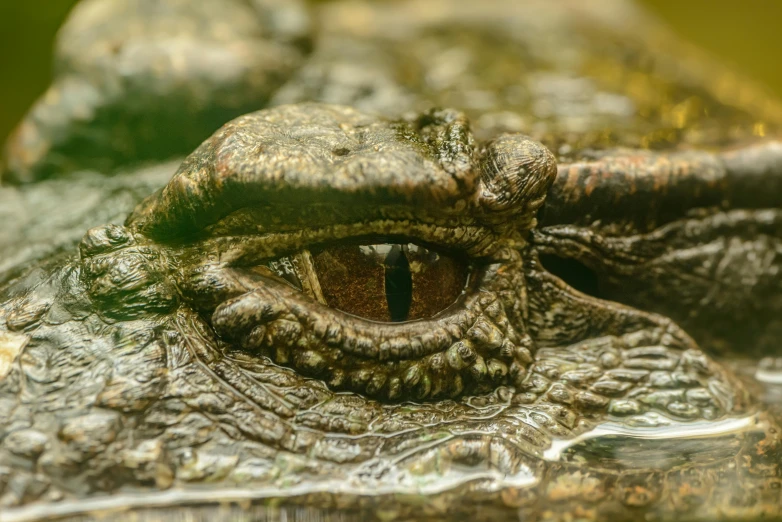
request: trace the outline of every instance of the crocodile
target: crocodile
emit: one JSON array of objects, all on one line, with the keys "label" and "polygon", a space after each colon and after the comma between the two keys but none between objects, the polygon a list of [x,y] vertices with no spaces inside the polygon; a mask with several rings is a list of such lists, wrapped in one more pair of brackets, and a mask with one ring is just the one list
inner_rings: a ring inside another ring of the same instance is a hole
[{"label": "crocodile", "polygon": [[311,4],[288,0],[82,0],[59,33],[54,82],[9,138],[1,180],[0,293],[0,521],[166,519],[480,520],[749,520],[782,518],[781,360],[782,318],[782,105],[756,86],[677,39],[637,5],[619,0],[574,1],[336,0]]}]

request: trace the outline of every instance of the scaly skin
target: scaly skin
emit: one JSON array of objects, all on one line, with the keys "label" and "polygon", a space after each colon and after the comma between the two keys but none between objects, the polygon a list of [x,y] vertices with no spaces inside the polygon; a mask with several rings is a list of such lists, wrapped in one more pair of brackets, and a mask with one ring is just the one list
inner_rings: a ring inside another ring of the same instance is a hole
[{"label": "scaly skin", "polygon": [[[8,253],[28,243],[0,273],[0,520],[135,516],[156,520],[185,512],[198,519],[262,518],[281,505],[309,507],[312,516],[390,520],[518,517],[531,520],[740,519],[782,517],[782,453],[774,388],[732,373],[725,359],[738,354],[773,355],[782,325],[782,209],[782,146],[770,139],[782,118],[776,104],[747,88],[740,105],[719,82],[699,82],[697,71],[676,69],[660,30],[622,2],[562,12],[546,4],[442,2],[330,3],[316,8],[314,48],[300,67],[283,68],[255,103],[278,105],[237,118],[223,126],[186,158],[166,186],[139,202],[145,188],[171,176],[170,163],[137,172],[127,162],[175,157],[191,139],[167,141],[172,74],[135,55],[107,60],[103,43],[150,36],[215,43],[230,36],[219,28],[250,5],[238,2],[223,13],[171,9],[173,26],[125,22],[128,31],[73,31],[110,20],[123,27],[124,2],[103,12],[90,1],[75,13],[60,42],[61,53],[84,61],[54,82],[53,93],[75,80],[75,99],[50,95],[31,114],[10,146],[6,181],[37,183],[0,192],[4,199],[43,209],[64,182],[93,199],[53,216],[16,217],[22,225],[0,243]],[[377,323],[338,310],[260,270],[272,260],[369,237],[417,243],[468,258],[472,274],[462,296],[439,314],[412,322]],[[245,77],[203,67],[195,54],[181,72],[207,105],[222,92],[248,93]],[[306,53],[305,7],[291,3],[301,17],[266,19],[272,48]],[[111,74],[92,76],[86,69],[136,63],[129,99],[117,95]],[[130,136],[129,157],[102,138],[81,158],[84,128],[99,136]],[[72,100],[88,100],[107,111],[73,119]],[[257,61],[239,45],[223,48],[265,72],[279,61]],[[555,257],[578,260],[593,271],[586,276],[557,267]],[[157,130],[129,125],[135,118],[104,119],[117,114],[146,114]],[[94,55],[80,55],[76,33],[96,49]],[[212,117],[195,110],[193,134]],[[465,53],[482,61],[462,70]],[[79,242],[73,228],[93,226]],[[158,12],[138,9],[139,20]]]}]

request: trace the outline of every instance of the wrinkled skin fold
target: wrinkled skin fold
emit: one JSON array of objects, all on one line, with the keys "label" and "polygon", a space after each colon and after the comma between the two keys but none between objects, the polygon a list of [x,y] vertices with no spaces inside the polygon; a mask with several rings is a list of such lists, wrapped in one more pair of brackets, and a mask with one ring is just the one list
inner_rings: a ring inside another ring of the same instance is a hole
[{"label": "wrinkled skin fold", "polygon": [[[480,8],[454,0],[430,4],[448,14],[439,19],[419,3],[331,2],[314,10],[297,1],[207,2],[192,11],[180,2],[80,6],[61,35],[58,79],[9,142],[0,200],[41,210],[41,216],[5,211],[20,223],[17,235],[0,236],[0,349],[0,521],[134,516],[155,521],[186,514],[201,519],[262,518],[281,506],[328,518],[593,520],[756,519],[782,516],[782,448],[776,360],[782,329],[782,146],[775,138],[782,115],[777,105],[746,86],[742,104],[726,102],[734,91],[677,68],[665,52],[644,54],[647,43],[667,41],[626,3],[571,4],[567,15],[546,3],[491,1]],[[430,317],[383,323],[329,306],[317,289],[325,274],[311,263],[313,254],[343,245],[416,244],[463,261],[470,275],[456,300]],[[303,264],[298,288],[269,268],[284,259]],[[46,205],[59,193],[76,198],[55,217]],[[176,67],[161,67],[171,52],[185,48]]]}]

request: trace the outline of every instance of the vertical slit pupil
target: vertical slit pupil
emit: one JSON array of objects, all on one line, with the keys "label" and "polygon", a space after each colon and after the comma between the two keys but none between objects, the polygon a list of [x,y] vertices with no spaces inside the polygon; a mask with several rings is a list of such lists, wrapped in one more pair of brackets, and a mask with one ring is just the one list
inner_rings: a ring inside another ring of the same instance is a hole
[{"label": "vertical slit pupil", "polygon": [[385,290],[389,313],[391,321],[396,322],[404,321],[408,318],[412,302],[412,276],[409,263],[406,254],[401,245],[394,245],[386,257],[384,262],[385,270]]}]

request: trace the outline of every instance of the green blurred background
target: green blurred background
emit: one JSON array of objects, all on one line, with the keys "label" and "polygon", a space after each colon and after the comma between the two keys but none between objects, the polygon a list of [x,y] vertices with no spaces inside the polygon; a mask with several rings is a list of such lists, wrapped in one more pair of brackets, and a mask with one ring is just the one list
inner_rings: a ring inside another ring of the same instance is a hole
[{"label": "green blurred background", "polygon": [[[782,0],[640,0],[670,24],[679,34],[768,86],[782,97],[782,69],[779,58],[782,54]],[[31,104],[44,90],[50,81],[51,67],[51,52],[55,32],[77,0],[0,0],[0,143],[4,142],[7,135]]]}]

